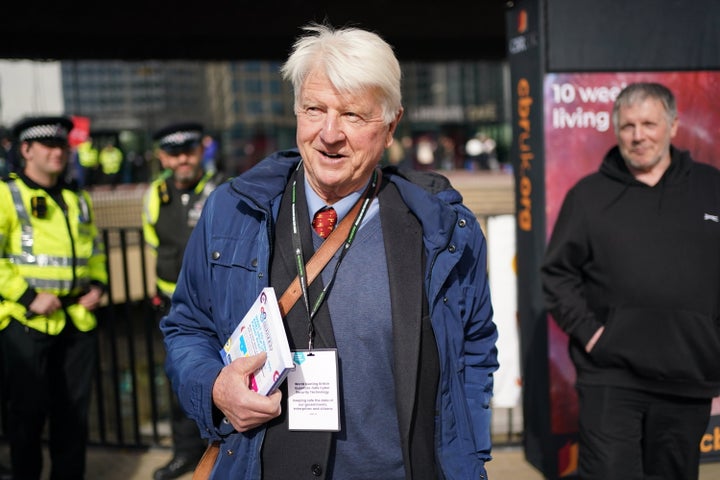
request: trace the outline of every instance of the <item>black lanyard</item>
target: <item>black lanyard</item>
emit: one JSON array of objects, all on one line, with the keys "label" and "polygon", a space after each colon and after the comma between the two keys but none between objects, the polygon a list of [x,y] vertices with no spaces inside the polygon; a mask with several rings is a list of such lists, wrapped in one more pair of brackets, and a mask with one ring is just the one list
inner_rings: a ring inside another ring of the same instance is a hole
[{"label": "black lanyard", "polygon": [[339,257],[336,263],[331,277],[313,304],[311,310],[308,291],[307,274],[302,249],[297,212],[296,197],[296,190],[297,178],[293,179],[291,200],[292,210],[292,235],[295,252],[296,266],[308,320],[308,349],[312,350],[313,346],[314,328],[313,319],[327,296],[334,282],[339,266],[351,245],[353,241],[376,191],[378,179],[378,173],[375,169],[371,180],[366,189],[361,207],[355,219],[344,243]]}]

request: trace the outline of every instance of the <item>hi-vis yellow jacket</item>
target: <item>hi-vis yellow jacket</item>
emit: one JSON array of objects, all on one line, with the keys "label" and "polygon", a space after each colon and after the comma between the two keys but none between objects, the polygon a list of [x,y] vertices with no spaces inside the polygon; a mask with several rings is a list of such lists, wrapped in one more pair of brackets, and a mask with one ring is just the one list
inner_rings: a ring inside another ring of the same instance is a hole
[{"label": "hi-vis yellow jacket", "polygon": [[121,170],[123,157],[122,151],[116,147],[112,146],[107,146],[98,152],[98,160],[104,174],[110,175],[117,173]]},{"label": "hi-vis yellow jacket", "polygon": [[93,147],[92,141],[86,141],[81,143],[77,147],[78,160],[81,166],[85,168],[96,168],[99,164],[99,160],[98,158],[99,154],[97,149]]},{"label": "hi-vis yellow jacket", "polygon": [[[76,303],[77,297],[87,291],[91,283],[107,285],[106,254],[94,222],[91,199],[88,193],[64,188],[60,192],[67,211],[62,208],[45,189],[31,187],[15,174],[11,174],[9,179],[0,183],[0,330],[4,329],[13,318],[26,326],[51,335],[58,335],[67,323],[66,313],[79,331],[91,331],[97,324],[94,314]],[[20,302],[22,297],[33,290],[37,292],[49,292],[58,295],[63,302],[64,307],[49,316],[27,315],[26,305]]]},{"label": "hi-vis yellow jacket", "polygon": [[204,203],[208,196],[225,177],[221,172],[205,172],[194,188],[180,192],[174,185],[172,179],[173,171],[168,169],[161,174],[158,179],[154,180],[144,195],[142,217],[143,230],[145,242],[156,259],[156,284],[158,292],[172,298],[182,263],[185,246],[194,227],[200,216]]}]

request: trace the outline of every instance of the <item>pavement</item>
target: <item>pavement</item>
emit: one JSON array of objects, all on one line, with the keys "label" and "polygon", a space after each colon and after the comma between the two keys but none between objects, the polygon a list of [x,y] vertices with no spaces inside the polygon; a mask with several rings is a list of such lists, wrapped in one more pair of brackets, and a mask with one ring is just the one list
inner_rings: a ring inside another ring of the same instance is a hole
[{"label": "pavement", "polygon": [[[152,480],[153,472],[158,468],[164,465],[170,460],[172,453],[169,448],[158,447],[145,450],[96,447],[90,447],[88,451],[88,460],[86,480]],[[504,447],[493,451],[493,460],[486,465],[490,480],[545,480],[544,476],[536,469],[526,461],[522,449],[518,447]],[[699,480],[716,480],[720,478],[720,463],[701,463]],[[0,461],[7,465],[8,453],[7,445],[2,444],[0,448]],[[179,478],[179,480],[191,480],[193,474],[189,473]],[[42,480],[48,480],[49,476],[46,468]],[[49,462],[46,455],[45,466]]]}]

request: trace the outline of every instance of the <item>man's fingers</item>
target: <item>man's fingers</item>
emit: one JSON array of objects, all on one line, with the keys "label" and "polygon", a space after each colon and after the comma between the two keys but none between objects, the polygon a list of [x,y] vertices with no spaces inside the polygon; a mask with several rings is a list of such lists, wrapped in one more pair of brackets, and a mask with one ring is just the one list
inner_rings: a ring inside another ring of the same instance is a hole
[{"label": "man's fingers", "polygon": [[267,358],[267,354],[264,351],[256,355],[245,357],[241,357],[237,359],[232,362],[232,366],[237,369],[244,374],[248,375],[253,373],[261,368],[264,364]]}]

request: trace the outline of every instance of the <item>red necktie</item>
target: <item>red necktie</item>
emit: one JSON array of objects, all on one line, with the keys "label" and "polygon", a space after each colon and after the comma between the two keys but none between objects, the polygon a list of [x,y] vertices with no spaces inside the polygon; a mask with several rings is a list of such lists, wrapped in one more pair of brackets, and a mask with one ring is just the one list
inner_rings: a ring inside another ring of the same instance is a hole
[{"label": "red necktie", "polygon": [[326,208],[318,211],[315,215],[312,224],[313,227],[320,237],[324,239],[331,233],[337,221],[337,214],[333,208]]}]

